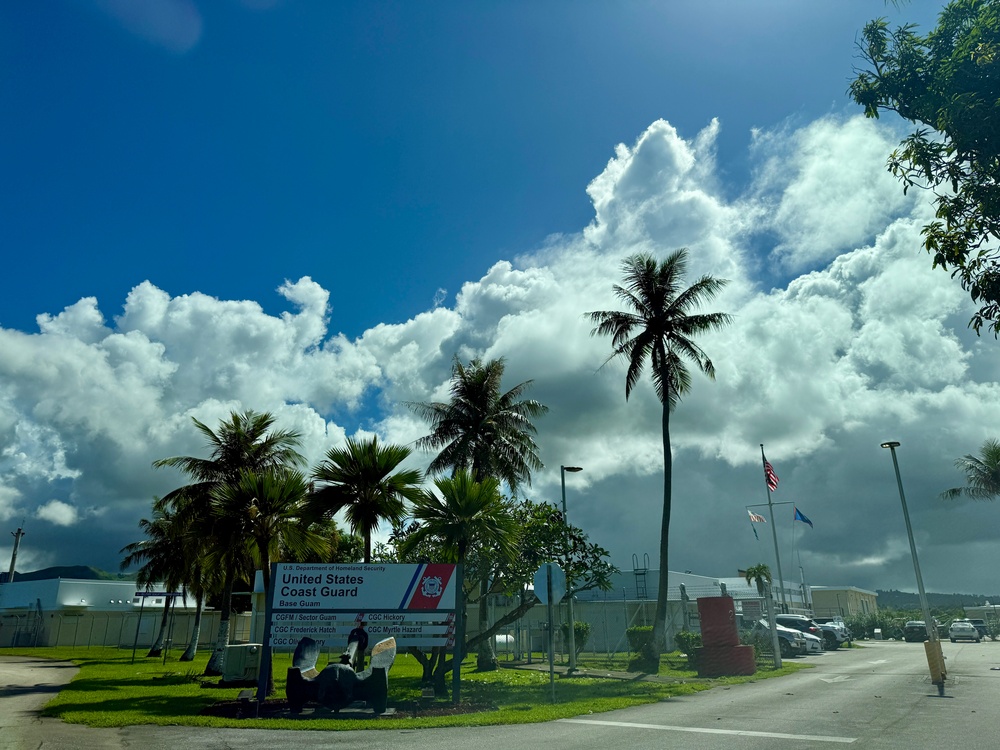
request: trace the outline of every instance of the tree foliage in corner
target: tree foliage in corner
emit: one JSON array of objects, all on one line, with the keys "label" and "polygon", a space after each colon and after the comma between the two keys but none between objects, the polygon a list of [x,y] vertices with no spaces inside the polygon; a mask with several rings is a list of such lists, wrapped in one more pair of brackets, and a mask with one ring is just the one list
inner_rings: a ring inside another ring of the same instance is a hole
[{"label": "tree foliage in corner", "polygon": [[904,192],[913,187],[928,189],[935,194],[936,219],[923,228],[924,246],[933,256],[933,266],[951,270],[979,308],[969,323],[978,333],[985,323],[1000,336],[1000,111],[1000,0],[953,0],[941,11],[937,28],[922,37],[911,24],[891,31],[885,19],[874,20],[865,26],[859,46],[867,68],[858,72],[849,92],[868,117],[878,118],[881,111],[891,111],[919,126],[888,158],[888,168],[903,184]]},{"label": "tree foliage in corner", "polygon": [[940,493],[943,499],[954,499],[966,497],[976,500],[993,500],[1000,496],[1000,442],[995,439],[987,439],[983,444],[979,455],[968,454],[954,462],[956,467],[965,473],[966,486],[953,488]]}]

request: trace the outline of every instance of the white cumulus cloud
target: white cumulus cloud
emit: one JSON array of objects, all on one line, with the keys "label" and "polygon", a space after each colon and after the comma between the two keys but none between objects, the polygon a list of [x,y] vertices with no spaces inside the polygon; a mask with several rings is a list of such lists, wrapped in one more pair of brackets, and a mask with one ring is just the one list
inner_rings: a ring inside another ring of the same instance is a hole
[{"label": "white cumulus cloud", "polygon": [[[353,338],[340,332],[328,291],[308,277],[276,283],[287,310],[272,316],[257,301],[218,299],[195,291],[173,297],[148,280],[132,289],[119,316],[108,319],[91,297],[39,319],[39,332],[0,331],[0,516],[37,508],[39,546],[54,551],[44,561],[116,566],[117,550],[133,539],[152,498],[174,488],[182,476],[150,469],[152,460],[171,455],[202,455],[205,441],[192,427],[192,416],[212,426],[234,409],[272,411],[282,427],[300,430],[311,463],[349,435],[372,432],[407,445],[427,431],[404,402],[446,399],[452,358],[505,357],[508,386],[531,379],[530,395],[551,409],[536,425],[544,468],[526,493],[538,500],[558,500],[560,464],[585,467],[569,481],[571,516],[624,567],[648,553],[656,567],[662,484],[661,409],[647,377],[625,402],[623,363],[608,360],[611,342],[593,337],[586,313],[620,306],[613,290],[624,255],[689,248],[691,280],[704,273],[731,280],[711,308],[733,314],[733,325],[698,340],[717,366],[715,383],[695,372],[691,390],[670,416],[674,517],[669,567],[723,576],[770,557],[748,528],[745,506],[766,502],[760,463],[761,443],[782,479],[774,498],[782,549],[795,549],[809,582],[874,588],[911,586],[891,466],[879,442],[897,439],[930,588],[984,590],[992,585],[989,546],[972,544],[961,570],[952,564],[954,545],[995,537],[1000,527],[995,507],[962,503],[944,506],[937,493],[962,481],[952,461],[976,450],[1000,422],[997,346],[968,332],[971,302],[949,275],[932,269],[918,237],[929,208],[885,174],[884,159],[896,136],[875,122],[830,118],[755,136],[756,181],[740,196],[727,198],[719,186],[714,145],[719,122],[687,139],[663,119],[611,153],[606,169],[588,185],[595,215],[588,225],[497,261],[463,286],[449,307],[441,297],[404,323],[378,325]],[[792,503],[813,519],[814,529],[792,530]]]},{"label": "white cumulus cloud", "polygon": [[38,508],[36,514],[38,518],[45,520],[58,526],[72,526],[77,522],[79,515],[77,509],[71,505],[61,501],[53,499]]}]

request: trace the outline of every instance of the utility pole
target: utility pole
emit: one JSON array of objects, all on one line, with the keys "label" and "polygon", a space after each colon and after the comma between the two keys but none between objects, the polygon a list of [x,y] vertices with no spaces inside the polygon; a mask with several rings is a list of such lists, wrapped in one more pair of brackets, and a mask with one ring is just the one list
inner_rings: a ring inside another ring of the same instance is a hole
[{"label": "utility pole", "polygon": [[7,583],[13,583],[16,561],[20,540],[24,536],[23,525],[23,520],[22,522],[22,526],[17,529],[16,532],[10,532],[15,539],[8,574]]}]

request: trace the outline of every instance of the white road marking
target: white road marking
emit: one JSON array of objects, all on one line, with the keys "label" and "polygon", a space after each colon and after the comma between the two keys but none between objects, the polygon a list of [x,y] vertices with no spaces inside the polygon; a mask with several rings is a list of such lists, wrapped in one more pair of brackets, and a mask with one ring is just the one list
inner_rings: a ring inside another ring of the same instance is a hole
[{"label": "white road marking", "polygon": [[763,732],[744,730],[731,730],[649,724],[610,721],[579,719],[561,719],[560,722],[628,728],[639,728],[694,733],[728,735],[809,741],[828,742],[846,744],[854,743],[858,738],[809,735],[803,735],[769,732]]},{"label": "white road marking", "polygon": [[819,678],[823,681],[827,683],[840,683],[853,679],[845,675],[840,675],[836,677],[828,679],[826,678]]},{"label": "white road marking", "polygon": [[888,663],[888,660],[884,659],[879,660],[871,661],[868,663],[875,664],[879,664]]}]

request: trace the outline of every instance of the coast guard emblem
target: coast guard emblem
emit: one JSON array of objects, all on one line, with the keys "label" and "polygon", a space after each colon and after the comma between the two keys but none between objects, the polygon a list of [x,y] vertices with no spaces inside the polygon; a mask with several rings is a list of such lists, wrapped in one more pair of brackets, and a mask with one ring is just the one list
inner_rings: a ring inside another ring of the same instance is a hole
[{"label": "coast guard emblem", "polygon": [[443,586],[441,576],[429,576],[422,579],[421,588],[421,594],[426,597],[432,598],[436,598],[441,596],[443,592]]}]

